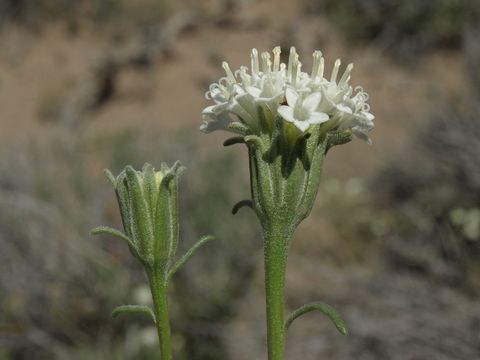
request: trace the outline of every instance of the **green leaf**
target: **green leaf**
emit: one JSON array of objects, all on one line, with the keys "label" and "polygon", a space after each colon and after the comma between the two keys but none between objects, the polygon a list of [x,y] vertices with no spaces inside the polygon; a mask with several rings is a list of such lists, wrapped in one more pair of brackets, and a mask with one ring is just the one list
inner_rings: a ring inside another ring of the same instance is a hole
[{"label": "green leaf", "polygon": [[233,206],[232,210],[232,214],[234,215],[243,207],[251,207],[249,208],[253,209],[253,201],[251,200],[246,199],[238,202]]},{"label": "green leaf", "polygon": [[104,172],[107,178],[111,183],[114,188],[116,188],[116,179],[114,175],[113,175],[109,169],[105,169]]},{"label": "green leaf", "polygon": [[199,240],[180,258],[169,271],[168,274],[168,279],[169,279],[191,258],[198,249],[199,248],[207,242],[213,240],[214,240],[214,236],[208,235],[203,237]]},{"label": "green leaf", "polygon": [[94,235],[107,234],[115,237],[122,240],[126,241],[131,248],[135,250],[135,245],[131,239],[126,235],[120,231],[116,229],[110,227],[104,226],[100,226],[91,230],[90,234]]},{"label": "green leaf", "polygon": [[264,148],[263,143],[260,137],[256,135],[248,135],[244,137],[245,142],[249,145],[250,145],[256,149],[260,150],[263,154],[263,150]]},{"label": "green leaf", "polygon": [[286,332],[294,320],[303,315],[309,312],[314,311],[319,311],[328,316],[334,324],[339,332],[343,335],[347,335],[347,331],[346,326],[343,320],[337,311],[331,306],[325,303],[321,302],[315,302],[313,303],[305,304],[290,314],[285,323],[285,330]]},{"label": "green leaf", "polygon": [[341,145],[349,142],[352,141],[353,137],[352,132],[349,130],[339,130],[337,131],[332,131],[328,133],[327,138],[327,143],[326,152],[328,152],[330,148],[337,145]]},{"label": "green leaf", "polygon": [[249,132],[249,128],[247,126],[240,122],[233,122],[228,125],[228,129],[233,131],[234,132],[242,134],[245,134]]},{"label": "green leaf", "polygon": [[237,144],[245,144],[245,141],[243,136],[239,136],[237,137],[233,137],[228,139],[224,141],[223,146],[225,146],[225,147]]},{"label": "green leaf", "polygon": [[150,307],[141,305],[122,305],[117,307],[112,311],[111,315],[114,319],[120,315],[127,313],[138,313],[145,314],[150,316],[154,323],[156,323],[156,319],[154,313]]},{"label": "green leaf", "polygon": [[123,170],[118,176],[116,180],[116,186],[115,193],[120,211],[123,227],[125,232],[132,240],[136,245],[137,240],[133,231],[132,219],[130,205],[130,198],[126,178],[125,170]]}]

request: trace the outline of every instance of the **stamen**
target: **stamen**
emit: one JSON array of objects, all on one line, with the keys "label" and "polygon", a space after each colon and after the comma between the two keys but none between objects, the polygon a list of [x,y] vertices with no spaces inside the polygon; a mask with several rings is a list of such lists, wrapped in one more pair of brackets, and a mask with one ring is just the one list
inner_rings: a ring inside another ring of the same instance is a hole
[{"label": "stamen", "polygon": [[291,84],[294,86],[296,86],[296,84],[300,71],[302,65],[298,60],[298,56],[297,54],[293,63],[292,69],[292,73]]},{"label": "stamen", "polygon": [[257,75],[259,72],[259,66],[258,51],[254,48],[253,47],[251,54],[251,70],[253,75]]},{"label": "stamen", "polygon": [[335,62],[332,72],[330,81],[332,82],[336,82],[337,77],[340,65],[341,65],[341,60],[339,59],[338,58]]},{"label": "stamen", "polygon": [[314,79],[317,77],[318,70],[320,65],[320,59],[322,58],[322,54],[321,51],[316,50],[313,54],[313,63],[312,67],[311,78]]},{"label": "stamen", "polygon": [[280,58],[281,50],[280,46],[278,46],[273,49],[274,58],[273,67],[273,71],[276,72],[279,70],[280,62]]},{"label": "stamen", "polygon": [[320,61],[318,70],[318,74],[317,76],[321,78],[322,79],[323,79],[324,73],[324,58],[322,58],[324,57],[320,58]]},{"label": "stamen", "polygon": [[291,78],[292,72],[292,68],[293,64],[295,61],[295,59],[298,59],[298,55],[296,53],[295,47],[292,46],[290,49],[289,59],[288,63],[287,74],[287,78]]},{"label": "stamen", "polygon": [[339,84],[347,83],[350,77],[350,74],[353,68],[353,63],[349,63],[351,64],[348,64],[344,73],[339,82]]},{"label": "stamen", "polygon": [[250,77],[247,72],[247,68],[245,66],[241,66],[239,70],[236,71],[236,75],[240,77],[244,86],[250,86]]},{"label": "stamen", "polygon": [[270,54],[267,52],[263,52],[261,56],[262,56],[262,69],[265,74],[266,74],[270,73],[271,69],[271,65]]},{"label": "stamen", "polygon": [[236,81],[236,79],[227,62],[224,61],[222,64],[223,69],[224,69],[227,76],[227,78],[231,83],[235,83]]}]

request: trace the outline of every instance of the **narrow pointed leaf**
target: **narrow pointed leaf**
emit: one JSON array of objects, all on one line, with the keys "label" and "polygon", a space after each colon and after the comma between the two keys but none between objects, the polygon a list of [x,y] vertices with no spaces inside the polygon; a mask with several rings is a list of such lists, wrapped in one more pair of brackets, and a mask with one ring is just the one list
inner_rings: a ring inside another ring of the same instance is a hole
[{"label": "narrow pointed leaf", "polygon": [[116,188],[116,179],[114,175],[113,175],[109,169],[105,169],[104,172],[107,178],[111,183],[114,188]]},{"label": "narrow pointed leaf", "polygon": [[144,314],[148,315],[152,319],[154,323],[156,323],[156,319],[154,313],[150,307],[141,305],[122,305],[117,307],[112,311],[111,316],[114,318],[118,317],[119,315],[131,313],[135,314],[138,313]]},{"label": "narrow pointed leaf", "polygon": [[290,314],[285,323],[285,330],[286,332],[294,320],[303,315],[309,312],[314,311],[319,311],[328,316],[334,324],[339,332],[343,335],[347,335],[347,331],[346,326],[343,320],[337,311],[331,306],[325,303],[321,302],[315,302],[313,303],[305,304]]},{"label": "narrow pointed leaf", "polygon": [[104,226],[100,226],[93,229],[89,232],[93,235],[97,235],[104,234],[110,235],[127,242],[129,246],[135,249],[135,245],[131,239],[126,235],[122,232],[116,229],[110,227]]},{"label": "narrow pointed leaf", "polygon": [[244,134],[248,133],[249,130],[247,126],[242,123],[238,122],[233,122],[228,125],[228,129],[233,131],[237,133]]},{"label": "narrow pointed leaf", "polygon": [[230,146],[236,144],[245,144],[245,142],[244,137],[240,136],[236,137],[233,137],[226,140],[225,140],[223,144],[225,147]]},{"label": "narrow pointed leaf", "polygon": [[260,137],[255,135],[248,135],[244,137],[245,142],[250,145],[251,145],[255,148],[261,150],[263,153],[263,143]]},{"label": "narrow pointed leaf", "polygon": [[232,214],[234,215],[243,207],[251,207],[249,208],[253,209],[253,204],[252,200],[250,200],[246,199],[248,200],[243,200],[238,202],[233,206],[232,210]]},{"label": "narrow pointed leaf", "polygon": [[353,137],[352,131],[348,130],[343,130],[339,131],[332,131],[328,134],[326,152],[332,147],[337,145],[341,145],[349,142],[352,141]]},{"label": "narrow pointed leaf", "polygon": [[169,279],[189,260],[200,247],[209,241],[213,240],[214,238],[213,236],[209,235],[203,237],[192,246],[174,265],[170,270],[168,274],[168,279]]},{"label": "narrow pointed leaf", "polygon": [[116,185],[115,192],[121,216],[123,227],[125,232],[132,240],[136,244],[138,240],[132,230],[132,219],[130,207],[130,200],[126,178],[125,169],[119,175],[116,180]]}]

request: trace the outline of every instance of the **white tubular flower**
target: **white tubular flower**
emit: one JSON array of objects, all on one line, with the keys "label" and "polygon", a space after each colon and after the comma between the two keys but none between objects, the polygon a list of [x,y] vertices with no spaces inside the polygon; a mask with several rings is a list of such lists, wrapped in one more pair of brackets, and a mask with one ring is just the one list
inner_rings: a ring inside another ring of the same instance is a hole
[{"label": "white tubular flower", "polygon": [[[266,112],[276,123],[284,121],[287,127],[294,125],[300,134],[309,132],[312,126],[321,125],[319,129],[334,130],[349,130],[358,137],[370,143],[368,133],[374,126],[372,115],[367,104],[368,96],[360,87],[356,88],[355,94],[349,83],[353,64],[348,64],[342,74],[340,71],[341,61],[337,59],[329,76],[325,75],[324,59],[320,51],[313,52],[313,66],[310,74],[303,72],[299,57],[294,47],[291,48],[287,64],[280,62],[281,47],[275,47],[272,55],[264,51],[260,56],[256,49],[252,50],[250,57],[250,71],[245,65],[233,72],[225,61],[222,65],[227,75],[211,85],[206,95],[207,99],[212,100],[214,104],[205,108],[202,114],[203,118],[202,131],[209,132],[221,129],[246,135],[258,135],[262,130],[259,112]],[[271,130],[276,127],[266,127]]]},{"label": "white tubular flower", "polygon": [[316,111],[319,105],[321,99],[321,95],[319,92],[315,92],[308,95],[304,94],[299,95],[294,89],[288,88],[286,90],[286,95],[287,105],[282,105],[278,108],[278,112],[285,120],[294,124],[300,131],[304,132],[313,124],[320,124],[329,120],[329,116],[325,113]]}]

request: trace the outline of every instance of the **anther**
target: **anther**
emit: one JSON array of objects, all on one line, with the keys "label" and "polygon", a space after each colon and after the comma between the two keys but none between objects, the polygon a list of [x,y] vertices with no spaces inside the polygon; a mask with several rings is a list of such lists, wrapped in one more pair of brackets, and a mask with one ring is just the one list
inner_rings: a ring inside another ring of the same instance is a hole
[{"label": "anther", "polygon": [[347,83],[350,77],[350,74],[353,68],[353,63],[349,63],[346,68],[344,73],[339,82],[339,84]]},{"label": "anther", "polygon": [[278,46],[273,49],[274,58],[273,65],[273,71],[276,72],[279,70],[280,62],[281,49],[280,46]]},{"label": "anther", "polygon": [[254,48],[253,47],[251,54],[251,68],[252,74],[256,75],[257,74],[259,73],[259,66],[258,51]]},{"label": "anther", "polygon": [[224,61],[222,64],[223,69],[224,69],[227,76],[227,78],[231,83],[235,83],[236,81],[236,79],[227,62]]},{"label": "anther", "polygon": [[340,65],[341,65],[341,60],[339,59],[338,58],[335,62],[334,67],[333,67],[330,81],[332,82],[336,82],[337,77]]},{"label": "anther", "polygon": [[262,69],[265,74],[266,74],[270,73],[271,69],[271,65],[270,54],[267,52],[263,52],[261,56],[262,58]]}]

